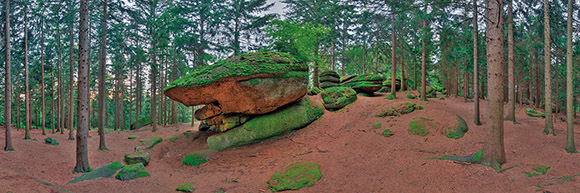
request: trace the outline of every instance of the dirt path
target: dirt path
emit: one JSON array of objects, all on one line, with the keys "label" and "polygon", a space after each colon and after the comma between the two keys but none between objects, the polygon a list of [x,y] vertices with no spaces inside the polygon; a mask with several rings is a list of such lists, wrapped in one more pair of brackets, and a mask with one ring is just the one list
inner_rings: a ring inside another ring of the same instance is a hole
[{"label": "dirt path", "polygon": [[[465,103],[462,99],[448,98],[441,100],[434,98],[427,102],[408,99],[399,94],[399,99],[392,101],[384,99],[383,95],[372,97],[360,97],[356,102],[337,112],[327,112],[321,119],[302,129],[290,134],[256,144],[219,152],[206,163],[196,167],[181,166],[182,159],[189,152],[207,149],[205,141],[211,133],[203,134],[195,141],[181,135],[174,143],[166,139],[189,129],[198,132],[188,124],[168,126],[152,134],[150,126],[137,131],[111,132],[107,133],[107,145],[110,150],[105,152],[97,151],[98,137],[96,131],[90,131],[89,156],[91,166],[95,168],[120,160],[138,144],[138,139],[130,140],[127,136],[138,135],[140,139],[156,136],[162,136],[164,141],[151,150],[151,162],[146,168],[152,176],[124,182],[113,179],[102,179],[74,184],[65,184],[79,175],[71,172],[74,166],[75,142],[66,139],[67,135],[48,134],[62,144],[57,147],[45,145],[39,130],[34,130],[30,141],[23,141],[23,131],[14,131],[14,145],[16,152],[0,152],[0,190],[15,192],[57,192],[65,190],[75,192],[173,192],[177,186],[186,182],[195,182],[196,192],[215,192],[221,190],[229,192],[270,192],[266,183],[270,176],[294,161],[305,161],[321,164],[323,177],[314,187],[301,188],[300,192],[540,192],[575,192],[580,189],[579,176],[565,182],[552,183],[563,177],[579,174],[580,154],[565,154],[565,124],[558,122],[554,125],[557,136],[543,136],[543,119],[529,117],[524,112],[523,107],[517,106],[517,124],[505,121],[505,143],[508,162],[504,167],[519,166],[499,174],[491,168],[479,165],[465,165],[443,160],[431,160],[425,159],[442,155],[466,155],[474,153],[482,146],[485,127],[473,125],[473,103]],[[398,117],[382,118],[370,116],[383,105],[399,101],[411,101],[422,105],[425,109]],[[456,114],[467,120],[470,131],[461,139],[447,139],[442,133],[453,121]],[[408,135],[407,130],[410,121],[419,117],[431,120],[430,134],[425,137]],[[531,172],[537,164],[551,167],[544,176],[528,177],[523,171]],[[396,134],[388,139],[379,134],[387,127]],[[485,124],[485,110],[487,104],[484,100],[481,104],[482,120]],[[580,141],[580,126],[576,125],[576,142]],[[377,122],[383,123],[381,129],[374,129],[372,125]],[[0,141],[5,139],[1,134]]]}]

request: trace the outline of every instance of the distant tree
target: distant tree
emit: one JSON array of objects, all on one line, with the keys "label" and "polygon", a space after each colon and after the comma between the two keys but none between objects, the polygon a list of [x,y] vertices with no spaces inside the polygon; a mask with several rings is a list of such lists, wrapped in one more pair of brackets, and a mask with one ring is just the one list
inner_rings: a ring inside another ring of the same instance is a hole
[{"label": "distant tree", "polygon": [[98,150],[105,150],[107,149],[105,141],[105,126],[106,122],[105,117],[105,102],[106,86],[105,84],[106,80],[105,76],[106,72],[105,63],[106,65],[106,43],[107,37],[106,39],[107,31],[107,6],[108,2],[107,0],[103,0],[103,11],[101,31],[101,35],[99,43],[100,46],[99,51],[99,74],[98,107],[98,124],[99,142],[99,146]]}]

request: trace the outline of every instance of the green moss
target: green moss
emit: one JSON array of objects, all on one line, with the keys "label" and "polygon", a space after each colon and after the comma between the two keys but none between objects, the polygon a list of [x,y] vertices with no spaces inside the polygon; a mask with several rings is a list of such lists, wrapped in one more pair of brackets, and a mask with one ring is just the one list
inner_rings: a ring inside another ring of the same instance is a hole
[{"label": "green moss", "polygon": [[482,156],[482,150],[480,149],[474,156],[473,158],[474,162],[479,163]]},{"label": "green moss", "polygon": [[317,95],[321,93],[322,92],[319,88],[315,87],[310,87],[307,92],[307,94],[312,96],[313,95]]},{"label": "green moss", "polygon": [[407,95],[405,97],[409,99],[415,99],[416,97],[410,93],[407,93]]},{"label": "green moss", "polygon": [[190,182],[188,182],[186,183],[181,185],[176,188],[176,191],[188,192],[192,192],[196,189],[192,186],[194,186],[194,183]]},{"label": "green moss", "polygon": [[207,162],[207,160],[204,154],[204,152],[200,151],[196,152],[194,152],[187,154],[184,158],[182,162],[182,166],[185,165],[193,166],[197,166],[199,165]]},{"label": "green moss", "polygon": [[383,129],[382,135],[385,137],[392,137],[390,136],[394,135],[392,131],[389,129],[385,129],[384,131]]},{"label": "green moss", "polygon": [[375,129],[379,129],[382,125],[382,123],[381,122],[377,122],[373,124],[373,126]]},{"label": "green moss", "polygon": [[271,176],[270,180],[267,182],[268,188],[275,192],[286,190],[298,190],[304,187],[309,187],[314,186],[316,182],[322,178],[321,169],[320,165],[312,163],[304,163],[294,162],[285,168],[285,172],[283,173],[278,172]]},{"label": "green moss", "polygon": [[137,164],[128,165],[124,166],[121,170],[115,177],[117,179],[123,181],[130,180],[143,177],[147,177],[151,175],[145,170],[145,166],[141,163],[137,163]]},{"label": "green moss", "polygon": [[440,97],[439,100],[445,100],[445,98],[444,97]]},{"label": "green moss", "polygon": [[224,150],[232,147],[236,147],[251,144],[277,136],[285,134],[294,130],[302,128],[319,118],[324,114],[324,108],[318,103],[313,103],[307,96],[301,101],[268,114],[255,117],[243,125],[232,129],[220,135],[210,136],[207,140],[209,148],[213,150]]},{"label": "green moss", "polygon": [[468,132],[468,127],[464,119],[457,115],[456,115],[458,122],[458,124],[452,128],[449,128],[444,130],[444,134],[447,138],[458,139],[463,137],[466,132]]},{"label": "green moss", "polygon": [[44,139],[44,140],[46,144],[58,146],[59,144],[59,142],[55,139],[48,137]]},{"label": "green moss", "polygon": [[328,88],[323,90],[321,94],[324,103],[324,107],[329,110],[338,110],[343,108],[347,105],[352,103],[357,100],[357,95],[356,97],[357,92],[350,88],[346,87],[331,87],[333,88]]},{"label": "green moss", "polygon": [[133,152],[125,154],[124,159],[124,161],[128,164],[132,164],[141,163],[146,166],[149,162],[151,157],[149,152],[143,151],[136,151],[134,152]]},{"label": "green moss", "polygon": [[420,119],[416,120],[414,120],[410,122],[410,127],[408,131],[409,134],[412,135],[416,135],[425,136],[429,134],[429,132],[426,128],[425,126],[426,126],[424,121]]},{"label": "green moss", "polygon": [[150,149],[151,149],[159,143],[163,141],[164,140],[160,137],[158,136],[154,136],[146,140],[142,140],[140,144],[141,145],[136,146],[135,149],[135,150]]},{"label": "green moss", "polygon": [[151,124],[150,117],[148,116],[144,117],[142,117],[137,120],[133,123],[131,124],[130,128],[131,130],[135,130],[141,128],[150,124]]},{"label": "green moss", "polygon": [[135,139],[139,137],[135,135],[134,135],[132,136],[128,136],[128,139]]},{"label": "green moss", "polygon": [[181,87],[188,87],[203,86],[225,77],[235,77],[250,76],[260,74],[271,74],[278,77],[308,77],[308,68],[307,64],[286,53],[267,51],[263,52],[249,53],[233,57],[226,60],[220,61],[212,65],[208,65],[186,75],[167,86],[164,90],[166,91],[172,88]]},{"label": "green moss", "polygon": [[111,178],[119,169],[123,168],[124,165],[120,162],[119,161],[115,161],[110,164],[103,166],[82,175],[74,179],[67,183],[76,183],[82,181],[88,181],[103,178]]},{"label": "green moss", "polygon": [[420,105],[410,102],[399,102],[397,103],[392,103],[387,105],[374,113],[374,116],[380,117],[393,116],[399,116],[405,114],[411,113],[417,109],[422,109],[424,108]]},{"label": "green moss", "polygon": [[384,79],[382,75],[370,74],[362,74],[357,76],[352,79],[352,82],[367,81],[373,81],[382,82]]},{"label": "green moss", "polygon": [[392,100],[396,99],[395,95],[392,91],[386,98],[385,96],[385,99]]},{"label": "green moss", "polygon": [[531,117],[541,117],[545,118],[545,114],[544,113],[540,113],[534,109],[526,108],[525,110],[527,115]]},{"label": "green moss", "polygon": [[250,84],[257,84],[260,82],[256,79],[252,79],[248,81]]},{"label": "green moss", "polygon": [[549,166],[538,165],[534,168],[531,169],[533,170],[540,173],[541,175],[545,175],[547,172],[551,167]]}]

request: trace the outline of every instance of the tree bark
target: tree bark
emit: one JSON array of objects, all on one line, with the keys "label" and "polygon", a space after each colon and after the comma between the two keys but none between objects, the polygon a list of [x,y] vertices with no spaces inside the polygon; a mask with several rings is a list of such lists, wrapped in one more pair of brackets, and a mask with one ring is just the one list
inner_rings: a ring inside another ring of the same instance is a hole
[{"label": "tree bark", "polygon": [[10,0],[4,0],[5,14],[5,25],[4,23],[5,31],[4,30],[5,37],[4,41],[5,45],[5,53],[4,57],[5,61],[5,97],[4,102],[5,102],[4,106],[5,108],[4,112],[5,124],[5,146],[4,151],[14,151],[12,144],[11,132],[12,122],[12,109],[11,104],[12,100],[12,96],[11,67],[10,44]]},{"label": "tree bark", "polygon": [[545,107],[545,125],[543,133],[547,135],[551,134],[555,136],[552,117],[552,93],[551,62],[551,47],[550,32],[549,5],[548,0],[544,0],[544,62],[545,66],[544,70],[545,74],[544,80],[545,84],[545,103],[544,101]]},{"label": "tree bark", "polygon": [[566,151],[569,153],[578,153],[575,147],[574,138],[574,115],[575,113],[573,103],[573,66],[572,31],[572,24],[573,16],[572,18],[574,0],[568,0],[567,33],[567,59],[566,63],[567,67],[567,75],[566,88],[567,86],[566,98],[567,124]]},{"label": "tree bark", "polygon": [[488,83],[488,117],[485,140],[482,150],[482,156],[480,162],[485,165],[496,167],[506,162],[504,144],[503,109],[504,91],[503,93],[504,67],[504,50],[503,11],[503,1],[487,0],[487,46],[487,53],[488,73],[487,71]]},{"label": "tree bark", "polygon": [[46,123],[46,116],[45,108],[46,110],[45,97],[45,91],[44,62],[44,17],[42,17],[41,27],[40,32],[41,30],[41,86],[40,90],[41,94],[42,112],[41,111],[42,119],[42,135],[46,135],[45,129]]},{"label": "tree bark", "polygon": [[473,37],[474,41],[473,48],[473,54],[474,76],[474,80],[473,84],[474,92],[474,124],[477,125],[481,125],[480,119],[480,115],[479,94],[480,96],[479,89],[479,76],[478,57],[479,59],[478,52],[478,19],[477,0],[473,0]]},{"label": "tree bark", "polygon": [[392,51],[391,58],[392,68],[391,83],[390,96],[392,99],[396,99],[396,54],[396,37],[395,32],[395,15],[393,14],[391,15],[392,29]]},{"label": "tree bark", "polygon": [[106,78],[105,79],[106,69],[105,67],[106,63],[106,46],[107,24],[107,8],[108,0],[103,0],[103,16],[102,21],[100,42],[99,55],[99,72],[98,105],[98,123],[99,145],[98,150],[107,150],[105,136],[105,104],[105,100],[106,90],[105,86]]},{"label": "tree bark", "polygon": [[31,117],[30,112],[31,114],[30,103],[29,73],[28,54],[28,25],[27,10],[27,6],[25,6],[24,9],[24,25],[25,23],[24,32],[24,55],[25,77],[25,134],[24,138],[25,140],[30,139],[31,119]]},{"label": "tree bark", "polygon": [[79,57],[78,66],[79,64],[78,73],[78,98],[77,96],[78,104],[78,129],[76,137],[77,144],[76,155],[76,163],[75,172],[90,172],[90,169],[88,157],[87,143],[89,128],[88,112],[89,108],[88,93],[89,95],[89,83],[88,79],[89,73],[88,68],[90,67],[88,61],[88,50],[89,46],[88,31],[89,28],[88,23],[88,17],[89,17],[87,0],[80,0],[80,9],[79,16],[80,14],[79,31]]},{"label": "tree bark", "polygon": [[[468,71],[466,71],[468,70],[464,71],[464,75],[463,82],[464,80],[463,84],[464,83],[463,93],[464,97],[463,95],[464,101],[468,102],[467,101],[469,93],[468,88]],[[464,68],[467,69],[467,59],[465,56],[464,64]]]},{"label": "tree bark", "polygon": [[[69,71],[70,69],[69,78],[69,115],[69,126],[68,124],[69,130],[69,140],[74,140],[74,115],[73,117],[74,111],[74,104],[73,99],[74,91],[73,86],[74,88],[74,64],[73,62],[74,54],[73,27],[73,23],[72,19],[69,23],[69,65],[70,63]],[[72,2],[70,6],[71,6],[71,12],[72,10]]]},{"label": "tree bark", "polygon": [[403,58],[405,57],[400,57],[401,69],[401,88],[400,90],[401,92],[406,90],[405,77],[405,71],[404,67],[405,67],[404,63],[404,59]]},{"label": "tree bark", "polygon": [[508,113],[505,119],[513,121],[514,123],[516,122],[515,111],[515,87],[514,64],[515,60],[514,51],[514,43],[513,20],[513,14],[512,1],[507,1],[508,7]]}]

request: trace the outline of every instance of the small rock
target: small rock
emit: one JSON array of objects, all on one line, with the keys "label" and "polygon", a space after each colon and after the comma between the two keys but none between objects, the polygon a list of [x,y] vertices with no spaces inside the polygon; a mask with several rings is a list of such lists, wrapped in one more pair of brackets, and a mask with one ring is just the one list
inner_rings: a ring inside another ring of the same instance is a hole
[{"label": "small rock", "polygon": [[149,152],[145,151],[135,151],[137,152],[133,152],[125,154],[124,159],[125,162],[130,165],[132,164],[141,163],[145,166],[149,164],[150,158],[151,157]]},{"label": "small rock", "polygon": [[309,187],[314,186],[316,182],[322,178],[321,169],[320,165],[313,163],[304,163],[294,162],[285,168],[285,172],[283,173],[278,172],[271,176],[270,180],[267,182],[268,188],[275,192],[286,190],[298,190],[304,187]]},{"label": "small rock", "polygon": [[115,177],[117,179],[123,181],[135,179],[143,177],[147,177],[151,175],[145,170],[144,164],[138,163],[136,164],[128,165],[124,166],[121,170]]}]

